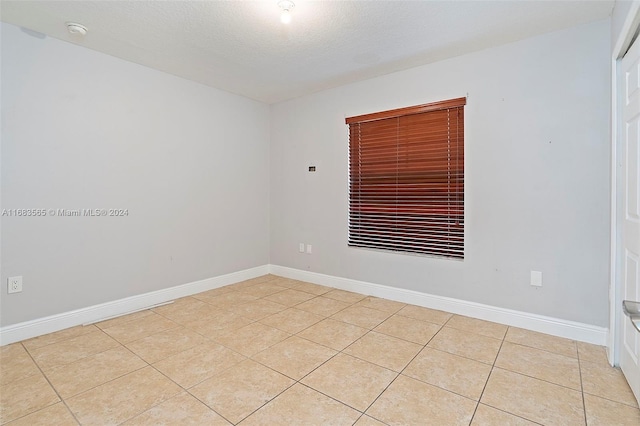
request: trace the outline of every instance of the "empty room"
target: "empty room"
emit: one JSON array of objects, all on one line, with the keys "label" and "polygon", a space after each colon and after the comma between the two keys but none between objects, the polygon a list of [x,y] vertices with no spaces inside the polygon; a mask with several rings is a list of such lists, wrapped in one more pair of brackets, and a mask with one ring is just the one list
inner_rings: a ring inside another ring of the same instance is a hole
[{"label": "empty room", "polygon": [[320,1],[298,0],[198,1],[54,1],[0,0],[0,425],[640,425],[640,40],[640,1]]}]

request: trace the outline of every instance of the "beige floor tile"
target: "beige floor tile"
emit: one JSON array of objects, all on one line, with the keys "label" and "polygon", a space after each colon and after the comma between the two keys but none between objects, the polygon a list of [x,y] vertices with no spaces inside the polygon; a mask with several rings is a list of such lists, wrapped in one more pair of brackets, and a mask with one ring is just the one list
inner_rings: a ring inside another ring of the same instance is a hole
[{"label": "beige floor tile", "polygon": [[576,390],[581,391],[580,373],[578,361],[577,359],[537,349],[515,344],[508,342],[504,342],[497,359],[495,365],[503,369],[508,370],[571,388]]},{"label": "beige floor tile", "polygon": [[23,341],[22,343],[27,350],[31,350],[76,337],[96,331],[98,329],[93,325],[89,325],[87,326],[77,326],[33,338]]},{"label": "beige floor tile", "polygon": [[152,313],[137,320],[128,322],[103,329],[103,331],[121,343],[125,344],[168,329],[178,327],[178,324],[156,313]]},{"label": "beige floor tile", "polygon": [[436,333],[440,330],[441,326],[430,322],[426,322],[403,316],[397,315],[393,315],[373,330],[375,331],[423,345],[430,341]]},{"label": "beige floor tile", "polygon": [[178,298],[169,302],[156,307],[151,308],[150,310],[155,313],[165,316],[173,312],[182,311],[195,311],[199,308],[206,305],[205,303],[191,296],[185,296],[187,297]]},{"label": "beige floor tile", "polygon": [[407,305],[396,313],[399,315],[411,318],[429,322],[434,323],[440,325],[444,325],[453,315],[447,312],[422,307],[413,305]]},{"label": "beige floor tile", "polygon": [[368,330],[364,328],[332,319],[326,319],[298,333],[299,336],[312,341],[339,351],[343,349],[365,334]]},{"label": "beige floor tile", "polygon": [[264,299],[259,299],[257,300],[233,306],[233,312],[252,320],[256,321],[287,309],[287,306]]},{"label": "beige floor tile", "polygon": [[276,278],[270,282],[277,285],[289,288],[294,288],[304,282],[293,279],[277,276],[275,276]]},{"label": "beige floor tile", "polygon": [[243,282],[248,283],[257,284],[270,282],[273,283],[282,278],[280,276],[272,274],[267,274],[246,280]]},{"label": "beige floor tile", "polygon": [[354,425],[355,426],[385,426],[385,423],[383,423],[366,415],[362,415]]},{"label": "beige floor tile", "polygon": [[174,301],[173,303],[165,305],[152,309],[152,311],[165,317],[179,324],[183,324],[191,321],[195,318],[203,318],[213,316],[220,310],[209,304],[192,297],[185,297]]},{"label": "beige floor tile", "polygon": [[0,386],[40,373],[40,371],[30,356],[24,348],[21,343],[16,343],[0,347]]},{"label": "beige floor tile", "polygon": [[148,363],[153,363],[203,343],[208,340],[199,334],[184,327],[180,327],[163,331],[132,342],[126,345],[129,349]]},{"label": "beige floor tile", "polygon": [[295,382],[289,378],[251,360],[245,360],[220,374],[201,383],[190,389],[190,393],[233,423],[237,423],[275,397]]},{"label": "beige floor tile", "polygon": [[218,336],[231,330],[234,330],[243,327],[252,323],[253,321],[240,315],[241,314],[221,310],[214,316],[203,318],[199,318],[185,324],[185,327],[194,331],[204,336],[211,338]]},{"label": "beige floor tile", "polygon": [[505,340],[510,342],[532,347],[567,356],[577,358],[577,347],[575,341],[532,331],[513,327],[510,327],[505,337]]},{"label": "beige floor tile", "polygon": [[608,361],[605,347],[582,342],[577,342],[578,354],[580,361],[584,361],[588,362],[599,363],[603,365],[609,365]]},{"label": "beige floor tile", "polygon": [[96,328],[93,332],[57,342],[46,346],[31,350],[31,354],[38,365],[44,370],[72,363],[85,357],[111,349],[120,345],[117,342],[103,332]]},{"label": "beige floor tile", "polygon": [[234,291],[206,299],[205,302],[209,303],[222,309],[229,309],[238,304],[250,302],[259,298],[239,291]]},{"label": "beige floor tile", "polygon": [[74,426],[79,424],[63,403],[60,402],[42,409],[38,411],[16,420],[9,423],[8,426]]},{"label": "beige floor tile", "polygon": [[313,313],[293,308],[290,308],[267,317],[260,320],[262,324],[268,325],[293,334],[297,333],[324,319],[324,317]]},{"label": "beige floor tile", "polygon": [[483,404],[479,404],[474,415],[471,425],[474,426],[534,426],[537,424],[527,420]]},{"label": "beige floor tile", "polygon": [[146,366],[147,364],[124,347],[118,347],[106,351],[54,369],[46,372],[46,376],[62,398],[67,398],[88,390]]},{"label": "beige floor tile", "polygon": [[301,384],[295,384],[273,400],[240,423],[241,426],[260,425],[352,425],[361,414],[355,410]]},{"label": "beige floor tile", "polygon": [[260,276],[244,281],[247,283],[259,284],[261,283],[274,282],[277,280],[283,278],[281,277],[276,275],[270,274],[267,274]]},{"label": "beige floor tile", "polygon": [[335,319],[362,327],[370,329],[374,328],[388,318],[391,314],[374,309],[361,306],[350,306],[332,316]]},{"label": "beige floor tile", "polygon": [[390,314],[394,314],[407,305],[405,303],[384,299],[372,296],[368,296],[355,304],[355,306],[361,306],[386,312]]},{"label": "beige floor tile", "polygon": [[236,291],[238,291],[250,288],[256,285],[261,284],[266,282],[268,281],[258,278],[253,278],[255,279],[251,279],[235,283],[225,286],[225,288],[230,289]]},{"label": "beige floor tile", "polygon": [[261,298],[268,296],[275,293],[281,292],[288,289],[288,287],[282,286],[268,282],[264,282],[266,283],[257,284],[246,289],[238,290],[242,293],[247,294],[254,297]]},{"label": "beige floor tile", "polygon": [[455,315],[448,320],[445,326],[477,334],[502,340],[507,332],[508,326],[496,323],[459,315]]},{"label": "beige floor tile", "polygon": [[94,325],[101,329],[117,326],[133,321],[138,320],[146,316],[154,314],[153,310],[147,309],[140,311],[122,315],[109,319],[97,323]]},{"label": "beige floor tile", "polygon": [[[176,300],[171,304],[106,320],[91,326],[71,328],[0,348],[0,424],[16,425],[135,424],[243,424],[344,424],[369,425],[416,424],[529,425],[533,424],[560,425],[584,424],[593,425],[640,425],[640,410],[621,372],[610,367],[603,347],[411,305],[271,275],[267,275]],[[153,364],[152,368],[131,349]]]},{"label": "beige floor tile", "polygon": [[313,294],[317,296],[322,295],[332,290],[333,288],[320,285],[304,282],[297,281],[292,288],[296,289],[296,290],[305,292]]},{"label": "beige floor tile", "polygon": [[403,372],[403,374],[477,401],[480,397],[491,371],[491,366],[477,361],[429,348],[425,348],[409,365]]},{"label": "beige floor tile", "polygon": [[334,314],[349,306],[351,304],[340,301],[328,298],[321,296],[319,296],[302,303],[298,305],[296,305],[296,309],[304,310],[319,315],[325,316],[329,316]]},{"label": "beige floor tile", "polygon": [[207,302],[211,299],[224,294],[236,291],[239,291],[229,286],[224,286],[217,288],[213,289],[192,295],[191,297],[195,298],[202,301]]},{"label": "beige floor tile", "polygon": [[380,333],[374,332],[369,332],[344,350],[345,353],[361,359],[378,365],[394,371],[399,372],[414,358],[423,347],[420,345]]},{"label": "beige floor tile", "polygon": [[630,406],[587,394],[584,397],[587,421],[588,426],[609,426],[613,425],[624,426],[635,426],[640,425],[640,409]]},{"label": "beige floor tile", "polygon": [[118,424],[127,420],[165,401],[180,392],[181,388],[151,367],[146,367],[73,397],[66,400],[69,407],[81,424],[86,425],[95,425]]},{"label": "beige floor tile", "polygon": [[293,336],[253,356],[253,359],[293,379],[298,380],[319,366],[337,353],[336,351],[297,336]]},{"label": "beige floor tile", "polygon": [[34,412],[60,401],[57,395],[42,374],[38,374],[3,385],[0,394],[0,425]]},{"label": "beige floor tile", "polygon": [[384,390],[398,374],[374,364],[343,354],[338,354],[303,379],[302,383],[314,389],[340,401],[360,411],[364,411]]},{"label": "beige floor tile", "polygon": [[249,357],[288,338],[290,334],[272,327],[267,326],[259,323],[253,323],[244,327],[234,330],[229,331],[213,338],[217,342],[244,355]]},{"label": "beige floor tile", "polygon": [[210,426],[220,426],[231,425],[225,419],[213,411],[208,407],[189,394],[184,392],[148,410],[124,423],[125,426],[171,426],[175,425]]},{"label": "beige floor tile", "polygon": [[332,290],[324,294],[323,293],[323,297],[329,298],[341,301],[349,304],[353,304],[358,302],[364,299],[367,296],[363,294],[336,289],[332,289]]},{"label": "beige floor tile", "polygon": [[221,345],[212,342],[208,342],[194,347],[164,359],[154,364],[154,367],[184,388],[189,388],[233,366],[247,358]]},{"label": "beige floor tile", "polygon": [[581,362],[580,367],[582,378],[583,391],[584,393],[593,395],[632,406],[637,408],[637,402],[625,378],[620,369],[599,363]]},{"label": "beige floor tile", "polygon": [[495,360],[501,345],[501,340],[496,339],[447,327],[445,325],[428,344],[427,346],[457,355],[476,360],[485,363],[492,364]]},{"label": "beige floor tile", "polygon": [[585,424],[584,411],[581,393],[564,387],[494,367],[491,374],[481,400],[482,403],[532,421],[548,425],[560,425],[564,426]]},{"label": "beige floor tile", "polygon": [[265,299],[284,305],[289,307],[297,305],[311,299],[315,297],[315,295],[305,292],[293,289],[287,289],[287,290],[265,297]]},{"label": "beige floor tile", "polygon": [[474,401],[417,380],[400,375],[365,413],[389,425],[419,425],[423,426],[468,425],[471,420],[476,405]]}]

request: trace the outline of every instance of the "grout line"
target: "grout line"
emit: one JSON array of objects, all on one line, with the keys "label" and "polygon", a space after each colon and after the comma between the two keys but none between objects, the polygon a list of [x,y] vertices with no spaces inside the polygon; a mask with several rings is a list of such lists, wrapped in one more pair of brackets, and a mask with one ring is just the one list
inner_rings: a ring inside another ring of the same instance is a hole
[{"label": "grout line", "polygon": [[[221,296],[237,293],[241,293],[256,286],[268,284],[278,285],[284,288],[278,291],[260,296],[254,296],[248,292],[243,294],[255,297],[255,299],[237,303],[227,304],[229,303],[216,304],[206,300],[198,299],[196,296],[200,293],[189,296],[200,302],[206,303],[218,310],[225,312],[235,312],[235,308],[239,306],[257,301],[263,300],[282,305],[284,309],[256,320],[247,317],[241,314],[239,316],[251,322],[241,327],[235,327],[225,331],[225,333],[235,333],[240,329],[256,323],[267,326],[288,334],[286,338],[270,345],[262,349],[257,353],[250,356],[247,356],[221,343],[213,338],[175,321],[165,315],[152,311],[152,312],[175,323],[177,327],[171,327],[167,329],[156,332],[127,343],[128,344],[139,341],[147,337],[153,336],[166,331],[175,329],[179,327],[204,337],[206,341],[185,350],[189,350],[200,345],[213,343],[242,356],[243,360],[224,369],[211,376],[204,379],[188,388],[183,387],[154,366],[140,357],[124,344],[111,336],[99,327],[94,325],[93,326],[95,330],[99,330],[112,340],[135,356],[141,359],[145,365],[138,369],[131,371],[72,396],[70,398],[77,396],[103,385],[109,383],[147,367],[150,367],[175,384],[184,392],[190,395],[229,422],[229,420],[192,394],[189,390],[207,380],[209,380],[223,373],[245,361],[250,360],[292,380],[293,383],[277,394],[239,421],[238,424],[255,413],[287,391],[297,384],[304,386],[312,391],[317,392],[345,406],[352,408],[357,412],[361,413],[356,422],[366,415],[366,411],[372,407],[376,402],[401,375],[471,400],[473,399],[441,387],[403,374],[405,371],[433,340],[456,315],[451,314],[444,324],[439,324],[400,314],[405,307],[412,305],[405,304],[397,310],[391,313],[385,310],[369,307],[368,308],[387,314],[385,319],[371,328],[364,327],[332,317],[345,310],[355,306],[359,306],[368,307],[360,304],[370,296],[365,295],[359,300],[350,302],[325,296],[332,291],[345,291],[331,288],[327,292],[320,294],[313,293],[297,289],[301,284],[291,287],[277,282],[283,280],[295,282],[296,280],[289,279],[269,274],[266,275],[230,285],[231,286],[242,284],[238,287],[232,288],[218,296],[212,296],[211,300]],[[320,368],[329,362],[340,354],[347,356],[351,356],[359,360],[372,364],[390,371],[396,374],[394,378],[390,382],[373,400],[363,411],[357,409],[302,382],[306,378]],[[279,371],[254,359],[253,356],[265,351],[291,338],[292,335],[320,346],[326,347],[335,352],[334,354],[299,379],[294,379]],[[354,344],[359,341],[372,332],[380,333],[390,337],[395,338],[418,345],[422,345],[421,348],[402,369],[399,373],[395,371],[371,361],[344,352]],[[339,350],[335,349],[301,336],[298,334],[328,319],[329,319],[353,326],[365,329],[365,333],[357,338],[345,347]],[[436,325],[440,328],[433,334],[426,343],[422,344],[383,332],[375,329],[394,316],[399,316],[417,323]],[[299,311],[322,317],[320,320],[293,334],[288,331],[262,323],[261,321],[274,315],[277,315],[289,309],[296,309]],[[320,314],[299,308],[298,306],[307,302],[320,298],[319,297],[348,305],[329,315]],[[269,299],[267,298],[280,293],[286,292],[288,290],[294,290],[314,296],[309,299],[290,306]],[[490,371],[479,398],[476,402],[476,406],[472,415],[471,420],[475,417],[478,408],[487,386],[489,380],[494,370],[502,368],[496,367],[496,363],[503,346],[510,327],[507,327],[507,330],[501,339],[500,346],[491,366]],[[22,345],[24,349],[36,365],[40,372],[45,378],[60,400],[72,415],[77,422],[78,420],[64,400],[53,386],[40,366],[35,360],[29,351]],[[583,388],[581,362],[578,351],[577,356],[580,378],[580,385],[583,404],[583,409],[586,423],[586,406],[584,400],[585,393]],[[114,347],[81,358],[71,363],[62,365],[60,367],[67,366],[116,348]],[[136,414],[128,420],[138,416],[152,408],[157,406],[177,396],[180,392],[141,412]],[[44,347],[82,336],[92,332],[88,331],[80,335],[66,338],[40,347]],[[479,362],[478,360],[457,354],[453,354],[436,348],[428,348],[451,355]],[[568,357],[564,355],[542,349],[513,342],[508,342],[536,350],[541,350],[553,354]],[[538,380],[547,382],[548,381],[509,370],[503,369],[502,370],[508,371]],[[254,283],[241,285],[250,281],[267,277],[271,279],[264,279]],[[520,418],[524,418],[498,408],[491,407],[498,410]],[[161,359],[166,359],[184,352],[182,350]],[[574,391],[576,390],[556,383],[548,382]],[[25,415],[29,415],[58,403],[53,404]],[[450,329],[466,332],[455,327],[447,327]],[[150,310],[151,306],[137,311]],[[123,316],[135,312],[130,312],[121,316]],[[498,339],[488,336],[484,336],[489,338]],[[471,334],[483,336],[477,333]],[[154,363],[161,361],[157,359]],[[618,401],[613,402],[624,404]],[[490,365],[485,363],[481,364]]]},{"label": "grout line", "polygon": [[[121,342],[116,338],[106,333],[108,336],[117,341],[120,345],[126,346],[140,341],[147,338],[169,331],[177,329],[181,327],[184,328],[184,327],[168,318],[163,316],[166,319],[174,323],[176,325],[157,331],[155,331],[149,334],[140,337],[130,341]],[[156,314],[159,315],[161,314]]]},{"label": "grout line", "polygon": [[[258,321],[259,322],[264,325],[272,327],[277,329],[291,334],[296,335],[301,332],[326,319],[326,317],[322,317],[322,315],[317,314],[307,311],[293,307],[288,308],[282,311],[266,317]],[[322,318],[316,322],[292,334],[290,331],[268,324],[264,324],[263,320],[273,317],[291,309],[307,314],[318,316]]]},{"label": "grout line", "polygon": [[299,384],[306,387],[307,388],[324,396],[333,400],[359,413],[364,414],[364,411],[358,409],[350,405],[345,402],[340,400],[335,397],[331,396],[320,390],[312,387],[300,381]]},{"label": "grout line", "polygon": [[51,333],[35,337],[18,342],[14,342],[23,344],[24,349],[28,352],[38,350],[45,347],[83,336],[97,330],[101,330],[98,326],[86,326],[87,330],[86,332],[81,334],[69,337],[64,338],[44,345],[29,349],[27,346],[24,346],[24,343],[49,335],[59,333],[66,330],[77,327],[86,327],[84,326],[79,326],[71,327]]},{"label": "grout line", "polygon": [[[420,354],[440,331],[444,327],[440,325],[440,328],[422,347],[414,356],[396,376],[380,393],[364,411],[365,414],[375,403],[387,390],[402,374],[406,369]],[[382,420],[376,418],[371,416],[373,418],[382,422]],[[408,375],[404,377],[409,377]],[[417,319],[412,319],[415,320]]]},{"label": "grout line", "polygon": [[583,414],[584,416],[585,426],[587,425],[587,418],[586,405],[584,393],[584,388],[582,376],[582,367],[580,358],[579,354],[579,350],[576,343],[577,358],[580,381],[581,398],[583,406]]},{"label": "grout line", "polygon": [[353,422],[352,426],[356,424],[363,416],[365,416],[364,412],[363,414],[362,412],[359,417],[358,415],[358,418]]},{"label": "grout line", "polygon": [[605,400],[611,402],[638,410],[640,409],[638,405],[630,405],[629,403],[623,402],[619,400],[615,400],[608,398],[604,396],[598,395],[588,392],[584,392],[584,394],[597,398]]},{"label": "grout line", "polygon": [[[53,404],[47,406],[40,409],[24,415],[18,418],[22,418],[46,408],[50,407],[60,402],[65,406],[68,411],[77,423],[79,426],[81,423],[73,412],[68,405],[65,399],[60,395],[58,391],[53,385],[45,373],[40,366],[36,361],[26,349],[22,343],[20,343],[23,347],[38,369],[43,377],[59,399],[61,401],[58,401]],[[12,423],[14,420],[18,420],[13,418]]]},{"label": "grout line", "polygon": [[542,382],[553,385],[572,391],[581,393],[581,390],[563,385],[544,379],[527,374],[517,371],[512,370],[499,366],[495,366],[495,369],[501,370],[506,372],[533,379]]},{"label": "grout line", "polygon": [[[451,314],[451,315],[442,325],[442,327],[447,326],[447,324],[457,315],[455,314]],[[452,328],[456,328],[457,327],[453,327],[449,326]]]},{"label": "grout line", "polygon": [[520,346],[548,353],[576,360],[578,359],[578,356],[574,357],[557,352],[534,346],[527,345],[526,343],[521,343],[508,340],[507,341],[505,337],[505,342],[511,344]]},{"label": "grout line", "polygon": [[[151,368],[179,387],[181,391],[174,394],[161,401],[126,419],[119,423],[120,424],[127,422],[132,419],[139,416],[152,409],[166,402],[175,397],[185,390],[184,388],[157,369],[151,364],[146,365]],[[140,369],[135,371],[142,370]],[[146,368],[148,367],[143,367]]]},{"label": "grout line", "polygon": [[[297,335],[298,334],[294,334],[289,337],[294,336],[301,338],[310,342],[327,348],[336,352],[336,353],[320,364],[307,373],[299,379],[295,379],[290,377],[285,374],[274,369],[269,366],[262,363],[250,357],[251,360],[260,364],[276,372],[277,373],[294,380],[294,383],[286,389],[250,414],[251,415],[257,411],[265,405],[274,400],[283,393],[290,388],[297,384],[304,386],[313,391],[321,394],[345,406],[355,410],[361,414],[360,418],[365,413],[356,408],[349,405],[343,401],[341,401],[329,395],[302,382],[304,379],[320,368],[334,358],[340,354],[349,355],[342,353],[346,347],[341,350],[337,350],[318,343]],[[362,336],[355,340],[357,341],[362,337],[367,334],[372,330],[370,330]],[[326,317],[320,322],[330,317]],[[263,349],[268,350],[269,348]]]},{"label": "grout line", "polygon": [[[442,324],[434,322],[408,316],[405,313],[404,315],[400,313],[402,309],[401,310],[395,313],[394,315],[396,315],[416,321],[420,321],[420,322],[439,326],[441,328],[445,326],[445,324],[444,323]],[[429,308],[423,308],[426,309],[431,309]],[[446,323],[448,320],[444,322]]]},{"label": "grout line", "polygon": [[221,417],[229,423],[233,425],[235,424],[213,408],[200,399],[195,395],[191,393],[189,389],[191,389],[198,385],[195,385],[188,389],[184,389],[186,393],[201,403],[206,407]]},{"label": "grout line", "polygon": [[61,399],[66,403],[67,399],[71,399],[87,393],[100,387],[107,384],[111,383],[128,375],[135,373],[144,369],[152,366],[142,360],[147,364],[139,368],[129,371],[126,373],[116,377],[110,379],[104,382],[82,391],[76,394],[72,395],[65,399]]},{"label": "grout line", "polygon": [[[562,387],[569,390],[576,391],[576,389],[571,388],[544,380],[542,379],[518,372],[503,368],[495,365],[500,355],[500,353],[505,342],[513,344],[513,342],[506,341],[506,332],[504,337],[499,350],[492,366],[491,372],[485,383],[481,396],[478,401],[478,405],[474,414],[474,418],[481,401],[482,397],[484,394],[487,385],[493,371],[497,369],[520,375],[545,382],[551,384]],[[483,404],[495,409],[508,414],[534,423],[539,424],[538,422],[510,412],[505,410],[485,403]],[[526,346],[524,347],[531,348]]]},{"label": "grout line", "polygon": [[[479,397],[470,422],[471,423],[477,412],[477,410],[479,406],[487,386],[495,367],[495,365],[499,356],[505,341],[503,336],[503,338],[501,341],[500,346],[497,352],[493,362],[491,365],[491,369],[488,375],[482,390]],[[506,332],[505,335],[506,337]]]},{"label": "grout line", "polygon": [[506,411],[505,410],[486,403],[481,403],[478,405],[483,405],[511,416],[516,417],[525,421],[531,423],[542,426],[546,425],[521,416],[522,415],[517,415],[513,413]]},{"label": "grout line", "polygon": [[151,366],[149,363],[134,353],[124,345],[116,341],[119,346],[108,349],[82,358],[70,363],[53,368],[63,368],[95,356],[106,352],[110,350],[114,350],[120,347],[130,352],[142,361],[145,365],[139,368],[132,370],[87,389],[65,398],[62,397],[50,381],[46,374],[40,367],[34,359],[34,361],[51,387],[57,395],[62,403],[63,403],[78,423],[81,424],[81,423],[67,404],[67,399],[70,399],[86,393],[106,384],[110,383],[123,377]]},{"label": "grout line", "polygon": [[[56,365],[50,367],[51,371],[58,368],[64,367],[97,355],[108,351],[116,348],[116,346],[110,347],[99,351],[90,353],[79,358],[73,361],[62,364]],[[118,345],[124,346],[120,342],[100,329],[98,327],[96,331],[100,331],[107,338],[113,341]],[[34,360],[36,359],[32,357],[37,366],[40,367],[40,365]],[[86,334],[79,336],[75,336],[78,337],[86,336]],[[31,353],[27,350],[27,351],[31,357]],[[70,338],[65,340],[71,340]]]},{"label": "grout line", "polygon": [[[311,340],[311,339],[304,336],[300,336],[299,333],[294,335],[296,336],[312,343],[313,343],[338,352],[339,353],[343,351],[346,347],[341,349],[337,349],[333,347],[327,346],[326,344]],[[356,340],[360,338],[369,332],[371,330],[367,330],[364,334],[356,339]],[[311,326],[306,329],[302,331],[304,331],[312,327],[313,326]],[[319,322],[313,325],[316,325],[323,321]],[[324,319],[328,319],[330,318],[326,318]],[[350,344],[346,346],[348,347]]]},{"label": "grout line", "polygon": [[[268,404],[273,401],[285,392],[299,382],[293,380],[293,383],[271,398],[258,407],[249,414],[241,419],[236,423],[231,422],[229,423],[236,424],[240,423],[243,421],[247,418],[255,413]],[[275,372],[279,374],[284,376],[282,373],[280,373],[272,369]],[[288,376],[285,376],[286,377],[288,378]],[[271,367],[266,367],[269,368]]]}]

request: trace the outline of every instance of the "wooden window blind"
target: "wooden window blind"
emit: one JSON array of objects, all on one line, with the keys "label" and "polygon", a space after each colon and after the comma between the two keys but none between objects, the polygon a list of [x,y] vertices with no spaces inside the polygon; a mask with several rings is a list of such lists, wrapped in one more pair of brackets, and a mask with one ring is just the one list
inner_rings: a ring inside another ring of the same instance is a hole
[{"label": "wooden window blind", "polygon": [[348,118],[346,122],[349,126],[349,242],[350,246],[432,255],[462,259],[464,255],[464,108],[466,97],[445,101]]}]

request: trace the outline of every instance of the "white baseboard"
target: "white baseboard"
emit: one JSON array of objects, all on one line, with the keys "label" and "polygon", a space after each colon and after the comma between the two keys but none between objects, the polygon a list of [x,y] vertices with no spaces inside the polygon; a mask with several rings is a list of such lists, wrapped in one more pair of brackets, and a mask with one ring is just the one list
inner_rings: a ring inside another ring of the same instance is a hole
[{"label": "white baseboard", "polygon": [[270,273],[284,277],[313,283],[383,298],[449,312],[548,334],[603,346],[607,344],[608,332],[607,328],[566,320],[466,301],[409,290],[306,271],[275,265],[270,265]]},{"label": "white baseboard", "polygon": [[131,297],[3,327],[0,328],[0,346],[68,328],[131,312],[176,299],[271,273],[280,276],[407,303],[490,321],[599,345],[607,345],[608,329],[602,327],[477,303],[419,292],[301,270],[275,265],[263,265],[249,269]]},{"label": "white baseboard", "polygon": [[0,346],[68,328],[75,326],[94,322],[103,319],[124,314],[176,299],[231,284],[264,275],[269,274],[269,264],[257,267],[185,284],[92,306],[37,319],[3,327],[0,328]]}]

